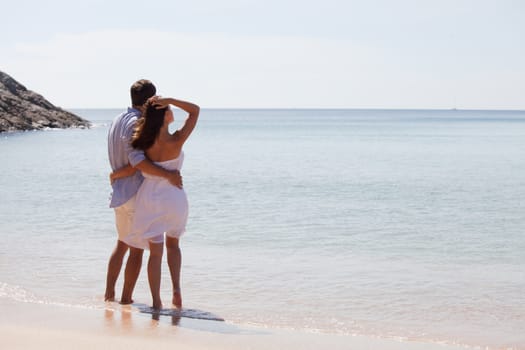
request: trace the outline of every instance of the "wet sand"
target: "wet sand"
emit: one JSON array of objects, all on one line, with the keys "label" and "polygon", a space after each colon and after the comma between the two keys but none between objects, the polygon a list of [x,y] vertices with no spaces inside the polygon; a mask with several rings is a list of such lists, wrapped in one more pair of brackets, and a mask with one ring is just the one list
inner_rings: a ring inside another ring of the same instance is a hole
[{"label": "wet sand", "polygon": [[219,349],[251,349],[255,350],[280,349],[320,349],[429,350],[451,350],[464,348],[454,346],[358,336],[319,334],[307,332],[258,328],[247,326],[234,325],[227,322],[210,321],[168,316],[157,316],[138,312],[132,307],[109,303],[99,309],[17,302],[0,297],[0,338],[3,349],[107,349],[173,349],[175,345],[178,350]]}]

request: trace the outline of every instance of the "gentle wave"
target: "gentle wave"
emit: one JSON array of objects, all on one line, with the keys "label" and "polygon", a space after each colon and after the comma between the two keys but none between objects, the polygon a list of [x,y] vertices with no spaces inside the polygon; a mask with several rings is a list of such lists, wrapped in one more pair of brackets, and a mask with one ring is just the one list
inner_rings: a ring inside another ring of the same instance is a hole
[{"label": "gentle wave", "polygon": [[20,286],[15,285],[11,285],[0,281],[0,298],[6,298],[13,301],[25,303],[48,305],[56,306],[77,308],[92,309],[104,309],[100,303],[90,302],[86,301],[85,303],[81,304],[74,304],[66,303],[54,300],[47,297],[39,296],[27,290]]}]

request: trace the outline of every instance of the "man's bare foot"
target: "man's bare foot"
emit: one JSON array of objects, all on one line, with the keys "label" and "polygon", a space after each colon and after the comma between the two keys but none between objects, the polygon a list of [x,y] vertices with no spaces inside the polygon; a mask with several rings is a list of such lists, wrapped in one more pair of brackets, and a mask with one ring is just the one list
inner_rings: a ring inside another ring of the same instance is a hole
[{"label": "man's bare foot", "polygon": [[107,302],[111,302],[115,301],[114,292],[113,293],[109,292],[106,292],[105,295],[105,299],[103,299]]},{"label": "man's bare foot", "polygon": [[181,309],[182,307],[182,299],[180,290],[178,290],[173,292],[172,304],[177,308]]},{"label": "man's bare foot", "polygon": [[134,302],[134,300],[132,299],[121,299],[119,303],[122,305],[126,305],[133,304]]}]

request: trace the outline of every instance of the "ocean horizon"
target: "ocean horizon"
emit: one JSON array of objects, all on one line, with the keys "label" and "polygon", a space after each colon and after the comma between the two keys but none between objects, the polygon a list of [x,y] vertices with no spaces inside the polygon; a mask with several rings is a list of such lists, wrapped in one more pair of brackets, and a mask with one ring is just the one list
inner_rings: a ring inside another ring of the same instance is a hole
[{"label": "ocean horizon", "polygon": [[[491,349],[525,349],[525,217],[524,213],[525,183],[525,111],[442,109],[247,109],[203,108],[196,128],[185,147],[185,162],[182,172],[190,206],[187,232],[180,241],[183,253],[182,287],[185,306],[209,311],[234,324],[345,335],[359,335],[481,347]],[[25,302],[63,305],[70,307],[103,308],[106,265],[116,238],[113,213],[108,207],[109,186],[106,135],[112,119],[124,109],[69,109],[92,123],[92,128],[0,134],[3,170],[0,174],[0,229],[7,242],[0,247],[0,298]],[[134,296],[139,303],[151,303],[144,265]],[[171,292],[167,265],[163,266],[162,296],[167,304]],[[173,130],[181,123],[184,114],[176,112]],[[117,296],[123,283],[120,275]]]}]

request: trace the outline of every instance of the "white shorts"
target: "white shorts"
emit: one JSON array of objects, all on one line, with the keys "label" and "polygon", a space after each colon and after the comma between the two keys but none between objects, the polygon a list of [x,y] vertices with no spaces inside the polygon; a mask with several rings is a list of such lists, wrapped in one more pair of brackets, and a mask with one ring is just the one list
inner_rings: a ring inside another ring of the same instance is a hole
[{"label": "white shorts", "polygon": [[135,212],[135,204],[136,196],[134,196],[122,205],[118,207],[114,208],[115,213],[115,217],[116,227],[118,235],[118,240],[123,241],[123,239],[131,233],[131,229]]}]

